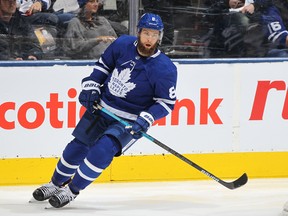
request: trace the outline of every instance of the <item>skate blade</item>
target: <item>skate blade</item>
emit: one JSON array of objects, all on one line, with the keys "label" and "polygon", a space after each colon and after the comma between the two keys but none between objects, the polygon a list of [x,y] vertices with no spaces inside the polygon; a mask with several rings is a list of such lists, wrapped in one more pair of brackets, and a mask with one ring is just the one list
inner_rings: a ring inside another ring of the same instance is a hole
[{"label": "skate blade", "polygon": [[46,206],[45,205],[44,209],[56,209],[48,202]]},{"label": "skate blade", "polygon": [[56,209],[54,210],[60,209],[67,208],[71,207],[71,202],[70,202],[67,204],[61,207],[55,207],[53,206],[48,202],[46,206],[43,208],[48,209]]},{"label": "skate blade", "polygon": [[39,201],[37,200],[33,197],[27,202],[32,203],[39,203],[43,201]]},{"label": "skate blade", "polygon": [[34,198],[33,196],[28,202],[28,203],[35,204],[42,204],[47,202],[47,200],[39,201]]}]

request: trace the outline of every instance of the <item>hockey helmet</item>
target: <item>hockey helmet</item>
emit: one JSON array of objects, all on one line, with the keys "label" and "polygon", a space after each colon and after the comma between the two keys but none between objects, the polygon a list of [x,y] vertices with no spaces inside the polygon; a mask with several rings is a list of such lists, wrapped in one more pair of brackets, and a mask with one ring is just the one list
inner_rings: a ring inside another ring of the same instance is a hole
[{"label": "hockey helmet", "polygon": [[139,21],[137,26],[138,32],[139,33],[143,27],[144,28],[151,29],[160,31],[160,37],[159,41],[161,42],[163,36],[163,32],[164,26],[162,21],[159,15],[151,13],[146,13],[142,15]]}]

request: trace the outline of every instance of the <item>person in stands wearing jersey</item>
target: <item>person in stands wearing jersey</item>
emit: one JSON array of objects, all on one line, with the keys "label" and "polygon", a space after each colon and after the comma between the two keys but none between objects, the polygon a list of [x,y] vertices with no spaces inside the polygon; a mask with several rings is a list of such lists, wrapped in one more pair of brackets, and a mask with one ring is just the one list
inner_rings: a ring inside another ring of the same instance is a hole
[{"label": "person in stands wearing jersey", "polygon": [[262,32],[258,32],[259,35],[263,34],[264,40],[262,46],[266,46],[268,50],[266,56],[271,57],[288,57],[288,32],[287,30],[281,14],[279,10],[276,6],[272,0],[249,0],[250,4],[245,5],[241,12],[250,14],[259,13],[259,22],[263,27]]},{"label": "person in stands wearing jersey", "polygon": [[[125,149],[129,147],[137,140],[142,137],[142,132],[146,132],[152,126],[154,121],[164,117],[173,110],[176,99],[177,68],[167,56],[158,50],[163,34],[163,24],[159,14],[145,13],[138,22],[138,37],[123,35],[118,38],[108,47],[95,64],[94,69],[90,75],[82,80],[82,90],[79,95],[79,101],[87,109],[73,132],[74,139],[66,146],[49,183],[37,188],[33,193],[33,197],[39,201],[48,200],[53,207],[58,208],[65,206],[77,197],[80,191],[84,189],[94,181],[111,163],[114,157],[120,156]],[[131,124],[131,127],[127,128],[101,111],[95,108],[95,102]]]}]

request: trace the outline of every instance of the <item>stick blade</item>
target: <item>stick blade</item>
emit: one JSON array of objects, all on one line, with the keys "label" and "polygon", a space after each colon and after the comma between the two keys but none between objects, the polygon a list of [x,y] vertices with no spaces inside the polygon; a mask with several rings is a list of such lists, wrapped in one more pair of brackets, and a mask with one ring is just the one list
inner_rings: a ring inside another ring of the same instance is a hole
[{"label": "stick blade", "polygon": [[244,174],[234,181],[232,182],[227,183],[226,181],[225,185],[226,187],[232,190],[240,187],[244,185],[248,182],[248,177],[246,173],[244,173]]}]

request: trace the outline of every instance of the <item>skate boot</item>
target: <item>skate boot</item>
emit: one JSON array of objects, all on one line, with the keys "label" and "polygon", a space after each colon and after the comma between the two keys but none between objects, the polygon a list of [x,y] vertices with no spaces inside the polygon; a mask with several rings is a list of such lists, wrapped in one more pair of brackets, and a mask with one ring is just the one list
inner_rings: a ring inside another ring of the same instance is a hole
[{"label": "skate boot", "polygon": [[53,195],[59,191],[60,187],[59,187],[55,185],[51,182],[49,182],[49,183],[42,186],[38,188],[33,192],[33,196],[35,200],[39,201],[43,201],[50,198]]},{"label": "skate boot", "polygon": [[70,189],[69,186],[68,186],[61,188],[58,192],[51,196],[49,200],[50,205],[54,207],[55,208],[60,208],[66,205],[75,199],[79,193],[78,194],[74,194]]}]

